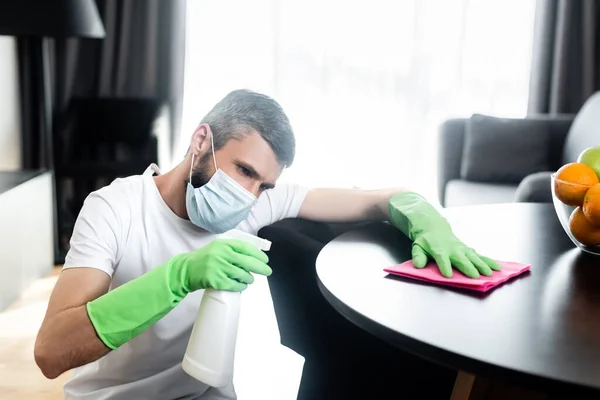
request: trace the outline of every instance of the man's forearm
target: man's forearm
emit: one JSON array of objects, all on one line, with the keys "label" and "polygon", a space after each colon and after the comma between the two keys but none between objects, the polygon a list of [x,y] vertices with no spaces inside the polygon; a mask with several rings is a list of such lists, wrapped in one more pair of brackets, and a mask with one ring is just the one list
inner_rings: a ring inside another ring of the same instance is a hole
[{"label": "man's forearm", "polygon": [[394,195],[405,192],[410,190],[403,188],[391,188],[389,189],[385,189],[379,190],[380,196],[378,203],[378,207],[380,215],[379,214],[379,219],[389,221],[390,217],[389,212],[389,201]]},{"label": "man's forearm", "polygon": [[86,305],[76,307],[62,311],[55,315],[49,320],[44,322],[45,326],[36,340],[34,352],[35,361],[43,373],[47,378],[52,379],[71,369],[96,360],[107,354],[110,350],[98,337],[87,313]]},{"label": "man's forearm", "polygon": [[299,217],[316,221],[337,222],[349,222],[389,220],[388,203],[389,199],[395,194],[407,191],[407,189],[401,188],[395,188],[375,190],[345,189],[331,188],[320,188],[309,191],[300,209]]},{"label": "man's forearm", "polygon": [[178,258],[186,259],[186,254],[174,257],[166,263],[82,305],[66,309],[47,317],[40,330],[34,352],[36,362],[46,377],[53,378],[72,368],[94,361],[125,343],[141,333],[169,312],[185,297],[184,280],[181,276],[183,269],[175,265]]}]

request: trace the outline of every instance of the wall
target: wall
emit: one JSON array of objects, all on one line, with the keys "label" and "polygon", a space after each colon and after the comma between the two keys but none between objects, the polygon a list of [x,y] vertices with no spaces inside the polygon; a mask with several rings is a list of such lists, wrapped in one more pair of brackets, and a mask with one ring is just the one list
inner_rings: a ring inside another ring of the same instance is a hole
[{"label": "wall", "polygon": [[19,170],[21,165],[20,138],[21,135],[18,71],[17,60],[17,51],[16,40],[11,37],[6,37],[0,36],[0,170]]},{"label": "wall", "polygon": [[[0,195],[0,311],[10,304],[36,280],[49,274],[53,268],[54,258],[52,196],[52,176],[50,172],[44,172],[26,181],[1,193]],[[13,172],[8,174],[12,175],[17,174]]]}]

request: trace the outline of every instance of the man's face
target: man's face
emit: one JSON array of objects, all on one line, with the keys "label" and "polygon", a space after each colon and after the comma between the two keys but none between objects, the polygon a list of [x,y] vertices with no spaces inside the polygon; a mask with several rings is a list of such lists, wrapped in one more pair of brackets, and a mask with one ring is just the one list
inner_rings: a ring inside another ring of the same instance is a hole
[{"label": "man's face", "polygon": [[[264,190],[273,188],[282,171],[282,167],[278,161],[273,151],[264,139],[255,130],[245,134],[239,139],[231,139],[220,149],[215,154],[217,166],[230,177],[251,193],[258,197]],[[211,149],[209,144],[208,151],[203,154],[193,168],[192,183],[193,187],[199,187],[207,183],[215,172]]]}]

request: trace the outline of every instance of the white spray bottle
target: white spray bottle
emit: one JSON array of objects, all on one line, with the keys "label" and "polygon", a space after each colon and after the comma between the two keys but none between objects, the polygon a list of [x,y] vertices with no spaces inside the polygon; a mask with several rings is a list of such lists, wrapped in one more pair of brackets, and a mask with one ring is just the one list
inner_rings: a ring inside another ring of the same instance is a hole
[{"label": "white spray bottle", "polygon": [[[232,381],[235,350],[240,312],[241,293],[209,289],[205,290],[182,363],[183,370],[196,379],[212,387],[225,387]],[[221,234],[221,238],[237,239],[253,245],[264,251],[270,250],[271,242],[253,235],[235,229]]]}]

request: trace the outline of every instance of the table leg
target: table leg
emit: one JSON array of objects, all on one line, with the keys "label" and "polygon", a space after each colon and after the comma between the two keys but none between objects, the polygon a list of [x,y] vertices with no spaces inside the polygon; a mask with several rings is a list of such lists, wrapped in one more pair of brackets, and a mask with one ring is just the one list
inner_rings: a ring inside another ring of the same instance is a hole
[{"label": "table leg", "polygon": [[545,394],[525,389],[480,377],[471,374],[463,371],[459,371],[456,378],[454,387],[451,395],[450,400],[503,400],[507,399],[516,400],[547,400],[547,395]]},{"label": "table leg", "polygon": [[467,373],[463,371],[459,371],[457,375],[451,396],[449,400],[469,400],[470,395],[472,389],[475,382],[475,376],[471,374]]}]

